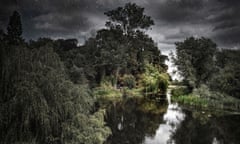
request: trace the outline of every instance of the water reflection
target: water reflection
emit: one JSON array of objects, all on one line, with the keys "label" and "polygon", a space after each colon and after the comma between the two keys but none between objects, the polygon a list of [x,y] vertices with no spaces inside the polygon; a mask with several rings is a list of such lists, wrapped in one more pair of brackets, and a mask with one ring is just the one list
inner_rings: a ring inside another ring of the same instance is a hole
[{"label": "water reflection", "polygon": [[127,99],[129,100],[124,100],[120,102],[114,103],[110,106],[109,106],[106,120],[108,124],[111,128],[113,133],[108,139],[107,144],[139,144],[143,143],[145,136],[153,137],[155,135],[160,123],[164,122],[163,117],[163,116],[167,109],[167,102],[159,102],[151,101],[143,99]]},{"label": "water reflection", "polygon": [[213,140],[212,144],[220,144],[220,141],[216,139],[218,138],[214,137]]},{"label": "water reflection", "polygon": [[168,107],[167,112],[164,114],[163,119],[164,120],[162,124],[160,124],[158,128],[154,137],[150,137],[146,136],[145,139],[144,144],[165,144],[169,143],[173,144],[175,143],[172,139],[171,141],[171,136],[176,130],[180,123],[184,120],[185,116],[181,109],[178,105],[179,104],[169,104]]},{"label": "water reflection", "polygon": [[172,136],[176,144],[229,144],[239,144],[240,142],[240,116],[238,115],[231,115],[211,116],[213,117],[206,119],[208,120],[202,118],[206,116],[201,113],[201,116],[202,117],[195,117],[196,115],[200,116],[199,115],[194,113],[199,113],[201,112],[196,111],[193,112],[186,112],[186,116],[187,115],[185,119]]},{"label": "water reflection", "polygon": [[112,134],[107,140],[106,144],[240,144],[240,115],[212,115],[209,118],[209,113],[196,110],[189,110],[183,109],[177,104],[171,103],[170,98],[167,103],[167,101],[162,101],[158,102],[145,99],[136,99],[132,98],[121,101],[113,102],[108,108],[106,120],[109,126],[112,130]]}]

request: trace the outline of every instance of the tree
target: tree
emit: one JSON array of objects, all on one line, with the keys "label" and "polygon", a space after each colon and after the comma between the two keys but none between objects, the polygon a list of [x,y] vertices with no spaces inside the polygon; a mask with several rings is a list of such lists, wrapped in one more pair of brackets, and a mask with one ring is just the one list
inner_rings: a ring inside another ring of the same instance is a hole
[{"label": "tree", "polygon": [[75,84],[69,80],[68,76],[65,71],[65,68],[57,53],[55,53],[52,47],[48,45],[46,45],[39,48],[29,49],[25,47],[13,46],[14,52],[8,55],[1,70],[2,75],[0,83],[0,130],[0,143],[82,143],[86,144],[95,143],[101,144],[107,138],[111,131],[105,126],[103,112],[99,111],[95,112],[94,107],[95,98],[93,97],[87,84]]},{"label": "tree", "polygon": [[191,38],[188,38],[182,42],[177,42],[176,45],[176,58],[174,61],[181,75],[183,76],[184,80],[188,83],[190,87],[198,87],[203,83],[207,84],[214,71],[215,67],[215,57],[217,50],[216,45],[211,39],[203,38],[205,37],[199,38],[189,37]]},{"label": "tree", "polygon": [[106,72],[106,70],[112,71],[111,72],[111,73],[115,78],[113,84],[116,88],[117,79],[121,68],[125,68],[127,65],[128,58],[127,47],[125,42],[126,37],[123,36],[120,30],[113,29],[109,30],[105,30],[107,29],[98,31],[96,38],[97,44],[98,54],[100,54],[95,57],[97,58],[96,60],[98,67],[103,70],[101,73],[101,79],[103,79]]},{"label": "tree", "polygon": [[104,13],[110,18],[106,23],[106,29],[98,30],[96,37],[89,39],[83,48],[85,49],[84,55],[88,57],[87,60],[91,61],[90,63],[96,68],[97,74],[97,78],[100,82],[104,79],[105,75],[110,77],[113,85],[116,86],[118,81],[118,75],[131,74],[136,76],[136,75],[144,72],[144,67],[145,63],[151,63],[155,66],[162,70],[167,68],[161,68],[165,66],[164,64],[165,58],[162,56],[160,51],[154,42],[152,38],[147,35],[143,30],[149,28],[154,23],[150,16],[146,16],[144,13],[144,8],[142,8],[133,3],[128,3],[123,7],[119,7],[115,9]]},{"label": "tree", "polygon": [[122,40],[121,43],[120,43],[125,50],[128,54],[128,66],[130,66],[134,72],[137,68],[140,65],[144,62],[143,50],[149,48],[155,47],[157,49],[154,45],[154,43],[152,39],[141,30],[146,29],[148,28],[154,24],[154,22],[151,18],[151,17],[144,14],[144,8],[143,8],[139,6],[134,3],[128,3],[123,7],[119,7],[113,10],[103,13],[109,17],[109,19],[106,23],[106,25],[110,30],[113,29],[119,32],[120,32]]},{"label": "tree", "polygon": [[138,6],[134,3],[128,3],[123,7],[119,7],[116,9],[103,13],[109,17],[109,21],[106,22],[106,26],[112,28],[121,28],[124,33],[124,34],[128,34],[134,30],[137,29],[142,29],[149,28],[152,24],[153,26],[154,22],[151,18],[150,16],[147,16],[143,14],[144,10],[144,8]]},{"label": "tree", "polygon": [[240,56],[240,50],[230,50],[226,49],[224,50],[218,51],[217,56],[217,71],[214,75],[211,80],[211,89],[216,90],[214,91],[219,91],[226,94],[239,98],[240,98],[240,88],[239,90],[240,84],[240,65],[239,63],[240,59],[239,54]]},{"label": "tree", "polygon": [[19,44],[22,40],[22,36],[21,38],[22,33],[22,29],[21,18],[20,14],[16,11],[14,11],[12,15],[11,17],[10,15],[10,17],[7,29],[7,36],[9,43],[14,44]]}]

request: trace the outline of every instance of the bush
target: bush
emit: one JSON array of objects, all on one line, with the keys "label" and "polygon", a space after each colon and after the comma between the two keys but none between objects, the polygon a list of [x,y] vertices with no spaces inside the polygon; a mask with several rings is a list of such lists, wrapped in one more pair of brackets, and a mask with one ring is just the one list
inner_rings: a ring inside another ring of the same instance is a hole
[{"label": "bush", "polygon": [[172,96],[179,96],[186,95],[190,93],[190,90],[188,88],[182,87],[178,87],[180,88],[174,89],[171,91]]},{"label": "bush", "polygon": [[151,92],[157,94],[158,92],[165,93],[167,89],[168,85],[169,77],[166,73],[160,73],[160,72],[157,68],[152,65],[148,64],[145,68],[145,72],[142,76],[142,80],[141,82],[144,87],[146,91]]},{"label": "bush", "polygon": [[201,97],[207,97],[207,98],[211,97],[212,94],[207,85],[202,84],[201,86],[200,84],[200,87],[196,89],[193,90],[193,95],[195,95]]},{"label": "bush", "polygon": [[122,81],[124,86],[128,87],[130,89],[134,88],[136,85],[135,77],[132,75],[124,75]]},{"label": "bush", "polygon": [[158,82],[159,88],[163,93],[166,93],[169,83],[169,76],[165,73],[161,74],[160,74],[158,78]]}]

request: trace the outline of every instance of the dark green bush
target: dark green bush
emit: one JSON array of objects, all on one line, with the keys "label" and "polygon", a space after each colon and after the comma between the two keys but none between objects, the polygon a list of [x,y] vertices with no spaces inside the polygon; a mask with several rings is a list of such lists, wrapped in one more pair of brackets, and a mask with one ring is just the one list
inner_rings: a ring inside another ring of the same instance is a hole
[{"label": "dark green bush", "polygon": [[181,96],[189,94],[191,92],[188,88],[180,87],[176,89],[173,89],[171,92],[172,96]]},{"label": "dark green bush", "polygon": [[136,85],[135,77],[132,75],[124,75],[123,77],[123,81],[122,79],[124,86],[126,86],[130,89],[134,88]]}]

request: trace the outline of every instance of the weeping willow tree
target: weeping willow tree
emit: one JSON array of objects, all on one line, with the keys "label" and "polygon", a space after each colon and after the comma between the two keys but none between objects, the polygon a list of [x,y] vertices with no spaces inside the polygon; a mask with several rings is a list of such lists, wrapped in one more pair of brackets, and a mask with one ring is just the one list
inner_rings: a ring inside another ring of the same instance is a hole
[{"label": "weeping willow tree", "polygon": [[92,114],[94,105],[95,99],[91,94],[87,85],[81,85],[73,84],[69,79],[65,71],[65,68],[58,55],[53,50],[49,44],[38,49],[29,49],[24,46],[15,46],[5,45],[1,44],[1,52],[4,52],[4,56],[1,60],[0,99],[0,143],[87,143],[102,143],[110,133],[110,130],[105,125],[102,110]]}]

